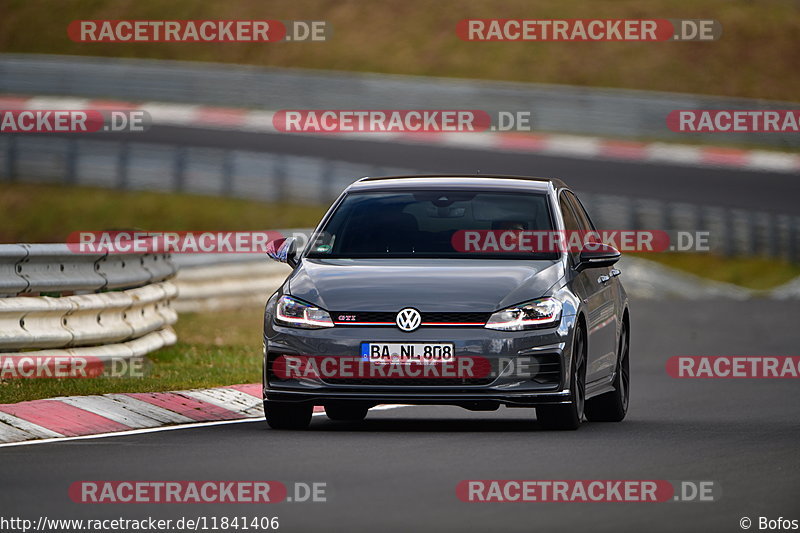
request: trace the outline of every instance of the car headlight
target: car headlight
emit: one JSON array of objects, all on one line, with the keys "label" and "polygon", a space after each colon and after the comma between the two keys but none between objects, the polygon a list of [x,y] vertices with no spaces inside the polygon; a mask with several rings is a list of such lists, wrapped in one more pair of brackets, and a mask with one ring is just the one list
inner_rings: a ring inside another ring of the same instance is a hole
[{"label": "car headlight", "polygon": [[288,296],[282,296],[278,301],[275,318],[275,322],[281,325],[300,328],[311,329],[333,327],[333,322],[328,312],[322,309]]},{"label": "car headlight", "polygon": [[548,297],[535,300],[521,304],[493,313],[487,322],[484,328],[507,331],[519,331],[544,327],[550,327],[559,323],[561,317],[562,305],[558,299]]}]

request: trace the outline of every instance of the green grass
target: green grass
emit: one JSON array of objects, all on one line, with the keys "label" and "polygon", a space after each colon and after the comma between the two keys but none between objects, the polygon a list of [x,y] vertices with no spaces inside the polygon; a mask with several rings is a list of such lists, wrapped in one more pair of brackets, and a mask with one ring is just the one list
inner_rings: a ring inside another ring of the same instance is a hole
[{"label": "green grass", "polygon": [[325,208],[293,205],[271,204],[250,200],[197,195],[150,192],[123,192],[100,188],[31,184],[7,184],[0,184],[0,211],[3,215],[3,222],[0,226],[0,242],[65,242],[70,233],[76,231],[98,231],[108,229],[139,229],[153,231],[230,231],[301,227],[313,225],[324,215]]},{"label": "green grass", "polygon": [[[438,0],[368,1],[358,0],[230,0],[223,2],[140,0],[59,0],[57,10],[51,0],[5,0],[0,18],[0,49],[4,52],[47,53],[225,62],[269,66],[294,67],[550,83],[687,92],[720,95],[795,100],[800,92],[800,48],[796,37],[800,34],[800,4],[793,0],[696,0],[688,3],[671,0],[596,0],[592,2],[573,0],[503,0]],[[719,41],[677,43],[589,42],[463,42],[454,34],[457,21],[466,18],[712,18],[722,22],[723,34]],[[333,29],[331,40],[319,43],[221,43],[198,44],[176,43],[76,43],[68,39],[66,28],[73,19],[215,19],[327,20]]]},{"label": "green grass", "polygon": [[768,290],[788,282],[800,275],[800,265],[782,260],[759,257],[748,257],[726,258],[718,255],[695,253],[674,253],[644,254],[631,254],[642,258],[655,261],[666,266],[697,275],[709,279],[729,283],[756,290]]},{"label": "green grass", "polygon": [[182,314],[175,327],[179,340],[176,345],[159,350],[148,355],[149,362],[145,368],[144,377],[128,378],[107,377],[87,379],[14,379],[0,380],[0,403],[8,403],[60,396],[100,394],[122,392],[146,392],[190,389],[259,382],[261,378],[261,330],[262,312],[257,306],[238,310],[207,314]]}]

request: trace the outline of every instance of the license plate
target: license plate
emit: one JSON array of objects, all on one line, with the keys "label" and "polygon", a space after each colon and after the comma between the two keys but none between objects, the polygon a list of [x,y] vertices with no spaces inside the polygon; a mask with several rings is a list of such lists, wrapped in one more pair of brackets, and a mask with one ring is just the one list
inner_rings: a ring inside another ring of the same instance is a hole
[{"label": "license plate", "polygon": [[455,360],[453,343],[378,343],[362,342],[361,347],[361,360],[379,364],[407,364],[411,363],[428,364],[438,364],[451,362]]}]

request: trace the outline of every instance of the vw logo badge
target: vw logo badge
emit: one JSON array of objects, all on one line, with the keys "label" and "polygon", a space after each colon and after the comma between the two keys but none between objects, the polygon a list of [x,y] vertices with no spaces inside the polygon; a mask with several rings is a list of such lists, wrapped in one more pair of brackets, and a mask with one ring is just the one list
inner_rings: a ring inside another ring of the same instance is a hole
[{"label": "vw logo badge", "polygon": [[396,324],[400,330],[409,332],[413,331],[419,327],[421,323],[421,315],[416,309],[410,308],[406,308],[397,313],[396,320]]}]

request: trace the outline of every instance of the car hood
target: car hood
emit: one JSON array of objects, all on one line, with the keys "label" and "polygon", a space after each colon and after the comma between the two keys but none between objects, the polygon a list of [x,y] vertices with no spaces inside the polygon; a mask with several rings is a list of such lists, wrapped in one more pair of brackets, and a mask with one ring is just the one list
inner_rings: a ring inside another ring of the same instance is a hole
[{"label": "car hood", "polygon": [[471,259],[304,259],[289,279],[288,292],[298,298],[332,311],[396,311],[405,307],[413,307],[426,312],[489,312],[540,297],[564,276],[564,270],[561,261],[534,261]]}]

